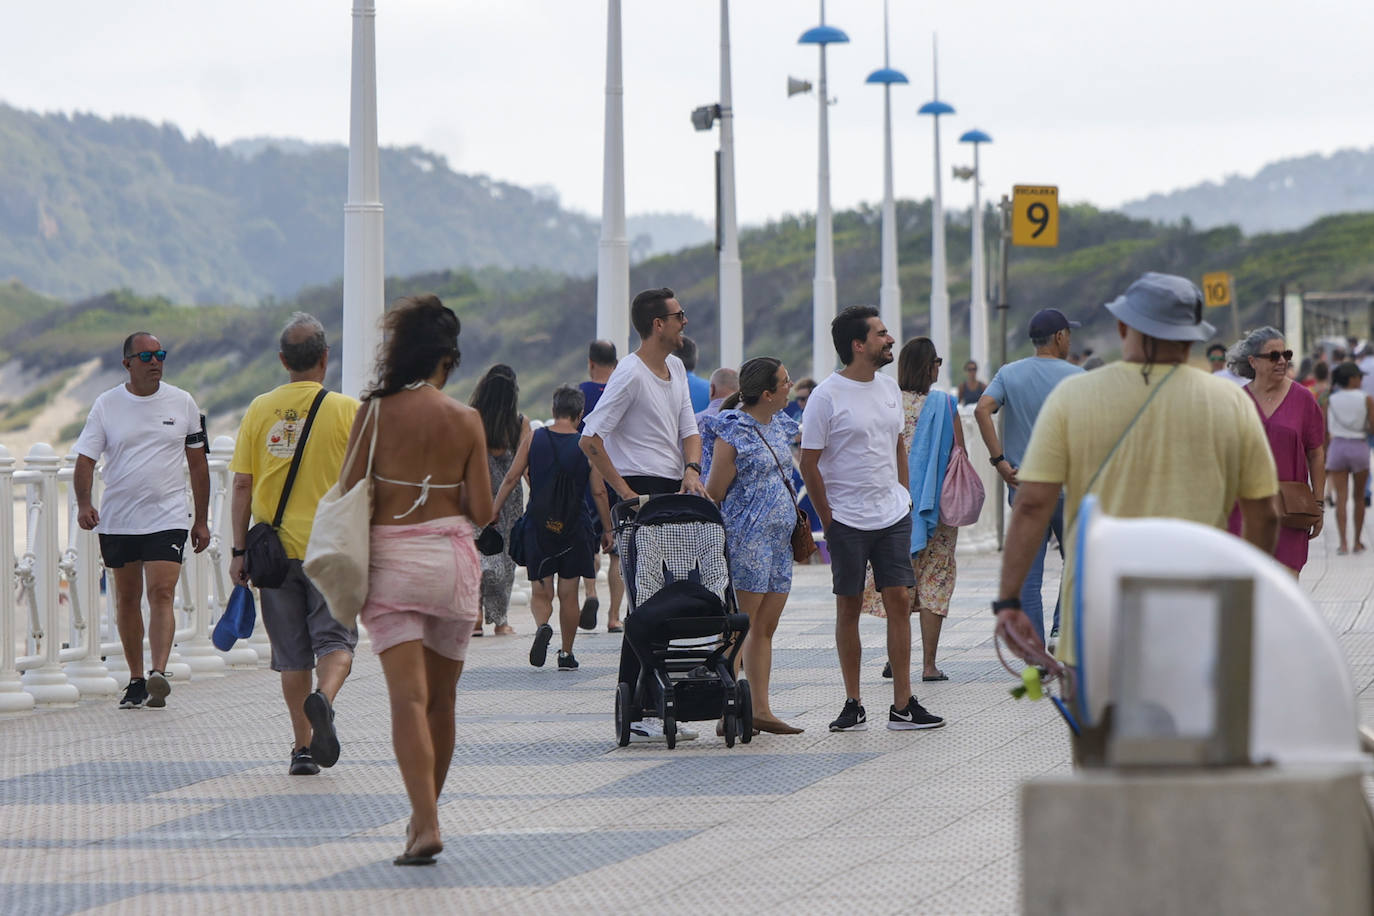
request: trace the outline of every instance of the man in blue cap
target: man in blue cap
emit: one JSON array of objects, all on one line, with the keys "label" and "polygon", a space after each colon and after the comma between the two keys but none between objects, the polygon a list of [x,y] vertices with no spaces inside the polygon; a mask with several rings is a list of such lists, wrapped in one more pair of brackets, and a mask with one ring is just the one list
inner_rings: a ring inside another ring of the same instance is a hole
[{"label": "man in blue cap", "polygon": [[[1097,497],[1102,513],[1121,518],[1164,517],[1188,520],[1225,529],[1231,508],[1239,502],[1243,521],[1242,537],[1271,554],[1279,531],[1273,497],[1278,491],[1276,469],[1263,427],[1250,398],[1238,387],[1187,365],[1191,344],[1208,340],[1215,330],[1202,319],[1203,293],[1185,277],[1149,272],[1133,283],[1123,295],[1104,306],[1115,318],[1122,345],[1122,360],[1060,382],[1043,405],[1017,476],[1020,484],[1004,550],[1000,589],[992,610],[1016,642],[1034,646],[1040,641],[1021,607],[1020,593],[1063,489],[1065,536],[1071,545],[1081,500],[1090,492]],[[1057,654],[1071,662],[1077,660],[1071,615],[1067,616]],[[1064,577],[1064,606],[1069,608],[1074,559],[1070,550]]]},{"label": "man in blue cap", "polygon": [[[1041,408],[1053,389],[1065,378],[1083,373],[1083,369],[1068,362],[1073,329],[1081,326],[1079,322],[1069,320],[1060,310],[1050,308],[1037,311],[1029,323],[1029,336],[1035,352],[1033,356],[1005,365],[998,371],[977,403],[974,414],[993,465],[1008,487],[1008,502],[1014,506],[1019,482],[1017,474]],[[1022,607],[1038,637],[1044,642],[1042,587],[1044,562],[1051,532],[1058,541],[1061,560],[1063,556],[1063,501],[1061,495],[1052,514],[1048,529],[1035,554],[1019,595]],[[1057,637],[1060,623],[1060,606],[1056,602],[1051,637]],[[998,411],[1002,413],[1004,438],[1000,439],[993,418]]]}]

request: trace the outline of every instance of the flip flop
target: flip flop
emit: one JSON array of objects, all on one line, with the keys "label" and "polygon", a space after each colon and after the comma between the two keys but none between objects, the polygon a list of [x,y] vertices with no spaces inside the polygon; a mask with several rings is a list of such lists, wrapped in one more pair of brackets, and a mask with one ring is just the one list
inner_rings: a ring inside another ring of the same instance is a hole
[{"label": "flip flop", "polygon": [[431,855],[414,855],[407,853],[403,854],[393,859],[393,865],[398,866],[419,866],[434,865],[437,859]]},{"label": "flip flop", "polygon": [[619,633],[623,632],[623,626],[619,625],[608,626],[607,633]]},{"label": "flip flop", "polygon": [[922,678],[923,682],[932,682],[945,681],[949,680],[948,675],[941,673],[935,676],[923,676]]}]

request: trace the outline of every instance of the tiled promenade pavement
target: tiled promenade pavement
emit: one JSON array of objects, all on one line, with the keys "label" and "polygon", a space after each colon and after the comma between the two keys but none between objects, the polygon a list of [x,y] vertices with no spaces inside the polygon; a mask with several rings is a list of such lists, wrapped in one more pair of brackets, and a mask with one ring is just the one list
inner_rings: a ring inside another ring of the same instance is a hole
[{"label": "tiled promenade pavement", "polygon": [[[338,766],[313,779],[286,776],[289,730],[273,673],[263,669],[176,685],[166,710],[119,711],[106,699],[0,722],[0,914],[79,913],[700,913],[725,908],[742,912],[1015,913],[1018,899],[1017,787],[1025,779],[1067,769],[1067,735],[1048,702],[1012,701],[992,651],[988,607],[999,559],[961,556],[955,606],[943,632],[941,662],[949,682],[919,685],[919,698],[950,725],[931,732],[889,732],[883,726],[891,689],[878,675],[884,660],[882,620],[863,620],[865,702],[874,727],[865,733],[831,734],[825,728],[843,700],[835,657],[827,568],[802,568],[776,640],[774,709],[808,730],[798,737],[763,735],[729,750],[705,722],[699,740],[677,746],[614,746],[611,715],[618,636],[578,636],[580,671],[532,670],[526,660],[532,625],[520,607],[512,615],[521,637],[476,639],[459,689],[457,753],[440,809],[446,847],[434,868],[395,868],[409,811],[390,747],[384,685],[376,658],[364,649],[337,706],[343,756]],[[1324,537],[1304,578],[1342,638],[1362,691],[1374,680],[1374,565],[1365,557],[1334,557],[1334,541]],[[1362,709],[1374,718],[1373,696]]]}]

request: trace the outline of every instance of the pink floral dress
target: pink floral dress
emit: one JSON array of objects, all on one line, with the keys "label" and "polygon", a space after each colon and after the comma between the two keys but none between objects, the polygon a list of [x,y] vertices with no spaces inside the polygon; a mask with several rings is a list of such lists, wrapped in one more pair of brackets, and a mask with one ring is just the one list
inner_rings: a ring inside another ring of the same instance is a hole
[{"label": "pink floral dress", "polygon": [[[958,528],[940,523],[924,549],[911,558],[918,585],[910,591],[910,609],[914,612],[923,609],[941,616],[947,616],[957,573],[955,554]],[[904,443],[909,450],[915,429],[926,400],[926,395],[902,391],[905,423],[902,432]],[[880,594],[876,590],[871,568],[866,575],[863,611],[878,617],[886,617]]]}]

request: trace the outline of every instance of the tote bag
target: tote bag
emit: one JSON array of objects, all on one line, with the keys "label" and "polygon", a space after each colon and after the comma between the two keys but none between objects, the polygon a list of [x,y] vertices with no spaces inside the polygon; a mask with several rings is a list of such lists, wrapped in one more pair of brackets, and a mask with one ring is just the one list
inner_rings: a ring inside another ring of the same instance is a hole
[{"label": "tote bag", "polygon": [[[363,428],[371,421],[372,429],[366,469],[361,479],[345,492],[338,482],[323,496],[318,505],[303,565],[306,574],[325,599],[333,617],[347,628],[356,629],[356,618],[367,597],[370,553],[370,527],[373,503],[373,483],[371,472],[377,437],[377,398],[369,401]],[[361,434],[345,459],[344,469],[351,468],[361,441]]]},{"label": "tote bag", "polygon": [[[955,527],[969,526],[977,522],[985,500],[985,490],[963,447],[953,444],[945,476],[943,480],[940,499],[940,520],[943,524]],[[951,399],[952,422],[959,422]]]}]

